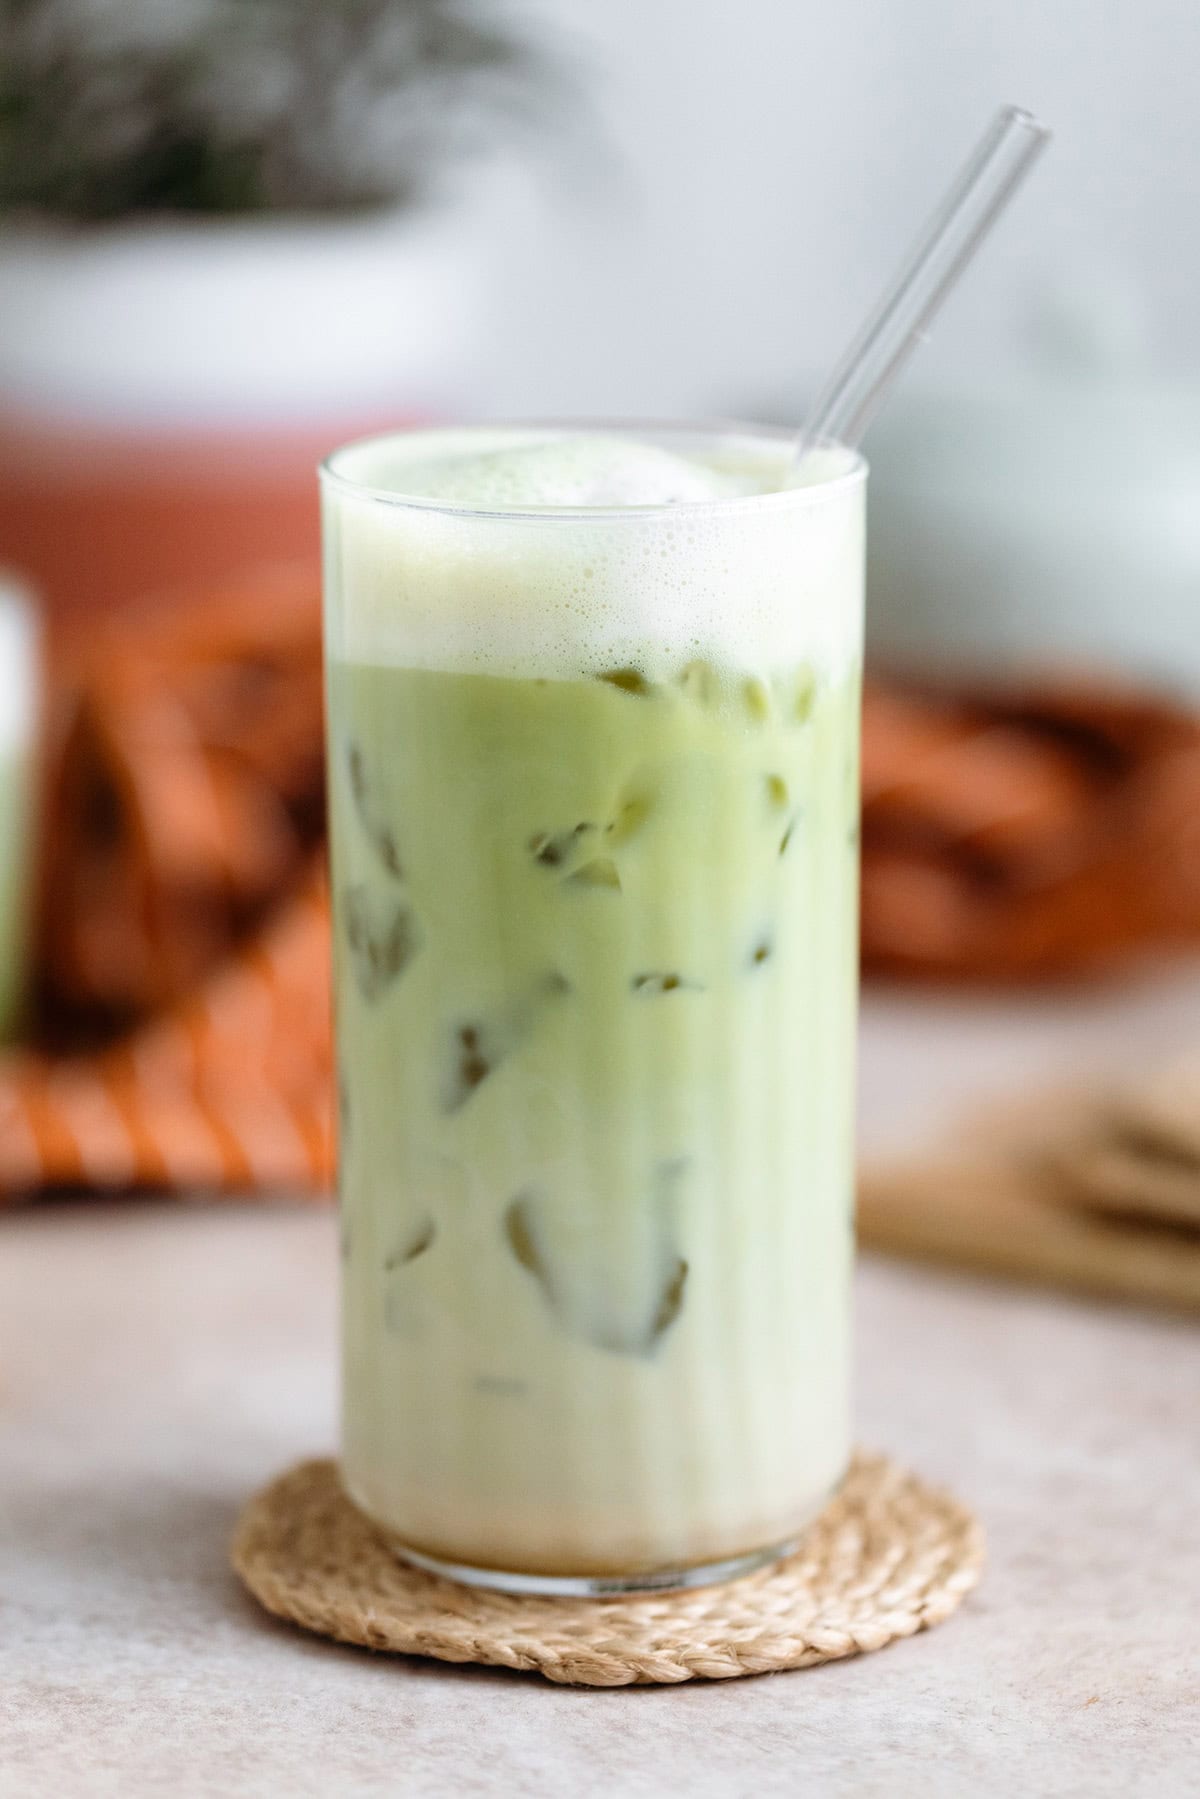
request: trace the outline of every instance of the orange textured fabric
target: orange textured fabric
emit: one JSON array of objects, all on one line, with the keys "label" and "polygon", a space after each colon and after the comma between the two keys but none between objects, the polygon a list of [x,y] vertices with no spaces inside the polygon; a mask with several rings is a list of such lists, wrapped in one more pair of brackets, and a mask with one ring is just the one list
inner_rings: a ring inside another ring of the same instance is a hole
[{"label": "orange textured fabric", "polygon": [[186,600],[175,598],[110,626],[66,663],[52,733],[39,919],[39,1005],[78,1031],[82,1011],[105,1023],[121,1023],[185,997],[228,948],[259,923],[295,881],[323,829],[322,712],[319,595],[311,576],[280,569]]},{"label": "orange textured fabric", "polygon": [[910,978],[1027,983],[1097,973],[1148,949],[1171,950],[1200,942],[1200,719],[1183,707],[1118,685],[1082,678],[1071,683],[1031,683],[1018,690],[958,694],[870,683],[864,702],[862,950],[865,970]]},{"label": "orange textured fabric", "polygon": [[199,985],[193,996],[88,1055],[17,1051],[0,1063],[0,1192],[17,1193],[45,1186],[107,1190],[153,1189],[318,1192],[329,1186],[333,1161],[327,907],[323,871],[313,867],[265,928]]},{"label": "orange textured fabric", "polygon": [[325,876],[319,593],[310,574],[283,569],[149,608],[70,648],[54,676],[47,736],[34,978],[28,1044],[0,1058],[0,1195],[48,1188],[325,1191],[333,1166],[328,920]]}]

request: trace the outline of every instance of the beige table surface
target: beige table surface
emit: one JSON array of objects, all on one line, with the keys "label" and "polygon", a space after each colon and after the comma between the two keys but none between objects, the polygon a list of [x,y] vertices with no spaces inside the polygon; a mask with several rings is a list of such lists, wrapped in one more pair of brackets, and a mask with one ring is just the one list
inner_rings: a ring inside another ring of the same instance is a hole
[{"label": "beige table surface", "polygon": [[[983,1588],[947,1626],[878,1654],[808,1672],[718,1685],[610,1692],[557,1690],[531,1678],[381,1658],[315,1641],[263,1617],[226,1571],[226,1544],[240,1498],[288,1461],[334,1444],[335,1251],[331,1217],[291,1207],[156,1205],[49,1208],[0,1218],[0,1793],[7,1799],[93,1795],[597,1795],[884,1795],[1184,1796],[1200,1791],[1200,1326],[866,1260],[859,1281],[860,1435],[960,1490],[985,1516],[993,1559]],[[864,1029],[864,1131],[875,1146],[917,1138],[969,1092],[1166,1051],[1200,1029],[1200,975],[1173,974],[1125,995],[986,1006],[872,996]]]}]

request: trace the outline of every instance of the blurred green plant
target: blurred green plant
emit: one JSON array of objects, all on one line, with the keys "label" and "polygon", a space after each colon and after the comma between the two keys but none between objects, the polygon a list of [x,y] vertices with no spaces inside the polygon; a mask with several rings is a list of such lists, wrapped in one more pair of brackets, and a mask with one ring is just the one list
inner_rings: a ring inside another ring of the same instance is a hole
[{"label": "blurred green plant", "polygon": [[321,212],[416,204],[429,197],[453,162],[543,123],[564,92],[565,68],[484,0],[0,0],[0,211],[49,214],[80,222],[107,221],[139,213],[237,214],[270,210]]}]

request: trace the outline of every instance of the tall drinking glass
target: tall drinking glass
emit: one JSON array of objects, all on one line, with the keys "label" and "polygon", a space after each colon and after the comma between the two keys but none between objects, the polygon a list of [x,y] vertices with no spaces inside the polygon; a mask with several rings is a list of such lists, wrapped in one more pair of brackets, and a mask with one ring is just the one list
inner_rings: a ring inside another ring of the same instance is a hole
[{"label": "tall drinking glass", "polygon": [[[521,1590],[595,1592],[722,1579],[779,1554],[823,1505],[847,1467],[864,463],[837,445],[806,460],[802,486],[788,486],[789,439],[750,429],[679,428],[592,431],[589,450],[706,472],[725,496],[629,504],[528,504],[519,452],[555,447],[554,430],[419,432],[343,448],[323,469],[336,1030],[340,1076],[344,1382],[343,1476],[349,1494],[408,1559],[461,1579]],[[426,472],[450,466],[467,472],[438,486]]]}]

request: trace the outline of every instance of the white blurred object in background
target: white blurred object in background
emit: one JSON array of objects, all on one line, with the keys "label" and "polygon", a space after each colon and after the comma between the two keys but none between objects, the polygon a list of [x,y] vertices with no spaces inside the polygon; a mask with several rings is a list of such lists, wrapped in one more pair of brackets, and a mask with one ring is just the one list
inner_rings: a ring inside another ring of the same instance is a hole
[{"label": "white blurred object in background", "polygon": [[54,226],[8,230],[0,250],[0,411],[28,411],[77,422],[164,426],[311,425],[446,411],[465,403],[478,344],[483,284],[481,235],[464,205],[411,214],[309,220],[273,215],[252,219],[136,220],[99,230]]},{"label": "white blurred object in background", "polygon": [[1035,320],[1031,353],[992,375],[898,395],[873,432],[868,639],[871,652],[883,665],[913,672],[991,679],[1049,672],[1094,672],[1141,680],[1185,697],[1200,698],[1200,382],[1167,379],[1151,369],[1142,351],[1137,288],[1098,270],[1085,282],[1071,276],[1058,285]]}]

